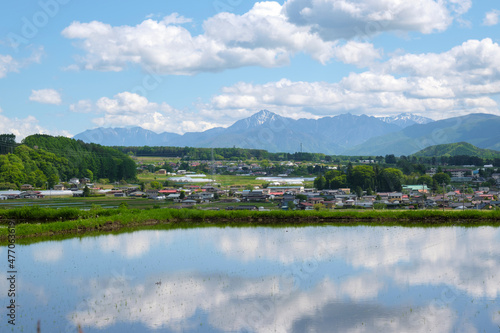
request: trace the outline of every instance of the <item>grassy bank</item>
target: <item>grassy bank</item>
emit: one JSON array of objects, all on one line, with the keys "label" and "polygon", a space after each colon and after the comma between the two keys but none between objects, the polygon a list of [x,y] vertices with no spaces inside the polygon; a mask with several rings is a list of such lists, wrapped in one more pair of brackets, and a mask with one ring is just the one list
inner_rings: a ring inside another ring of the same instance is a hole
[{"label": "grassy bank", "polygon": [[270,211],[266,212],[246,211],[206,211],[190,209],[152,209],[148,210],[132,209],[93,209],[85,211],[74,208],[57,209],[33,207],[25,207],[17,209],[0,210],[0,219],[2,224],[0,228],[0,244],[6,244],[8,234],[7,221],[16,221],[16,235],[18,239],[32,237],[66,235],[79,235],[93,233],[118,231],[125,228],[136,228],[156,226],[162,226],[166,228],[212,226],[280,226],[335,225],[387,225],[414,226],[449,226],[453,225],[470,226],[488,225],[500,226],[500,211],[445,211],[431,210],[409,211],[388,210],[380,211],[376,210],[364,211],[349,210],[335,211]]}]

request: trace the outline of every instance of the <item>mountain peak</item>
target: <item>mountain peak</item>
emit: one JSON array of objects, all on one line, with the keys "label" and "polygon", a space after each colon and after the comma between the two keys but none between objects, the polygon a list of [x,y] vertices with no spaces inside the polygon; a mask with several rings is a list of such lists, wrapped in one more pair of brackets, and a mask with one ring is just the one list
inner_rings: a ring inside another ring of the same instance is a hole
[{"label": "mountain peak", "polygon": [[240,130],[252,128],[269,125],[274,123],[277,121],[281,121],[292,120],[287,118],[282,117],[275,113],[271,112],[267,110],[261,110],[248,118],[242,119],[234,123],[229,129],[238,131]]},{"label": "mountain peak", "polygon": [[254,114],[250,117],[248,118],[251,122],[255,122],[256,124],[261,125],[267,122],[269,122],[275,120],[275,119],[280,116],[278,115],[277,114],[264,109]]},{"label": "mountain peak", "polygon": [[435,121],[429,118],[405,112],[394,116],[381,117],[380,119],[385,122],[397,125],[403,128],[413,125],[418,124],[425,124]]}]

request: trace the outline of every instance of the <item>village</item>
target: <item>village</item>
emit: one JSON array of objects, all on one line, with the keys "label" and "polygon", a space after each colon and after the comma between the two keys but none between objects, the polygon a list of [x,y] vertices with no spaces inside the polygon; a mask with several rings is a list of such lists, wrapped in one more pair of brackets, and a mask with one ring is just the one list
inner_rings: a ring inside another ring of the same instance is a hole
[{"label": "village", "polygon": [[[490,164],[478,169],[472,166],[438,169],[433,167],[426,170],[426,176],[433,177],[439,172],[446,172],[450,177],[450,183],[433,186],[426,184],[402,185],[400,190],[383,192],[375,190],[356,191],[348,187],[319,189],[314,187],[315,175],[297,176],[297,170],[315,171],[320,167],[326,170],[336,170],[341,166],[286,161],[280,162],[274,170],[261,163],[231,162],[217,162],[210,165],[210,161],[142,163],[138,161],[139,184],[132,184],[122,181],[110,184],[103,180],[96,182],[88,178],[72,178],[49,189],[37,189],[29,184],[23,184],[19,190],[0,191],[0,201],[11,200],[40,200],[54,198],[75,198],[82,201],[86,198],[106,198],[118,200],[139,199],[148,200],[153,205],[169,208],[192,208],[208,210],[308,210],[343,209],[441,209],[445,210],[462,209],[498,209],[500,205],[499,196],[500,174]],[[359,160],[358,165],[369,165],[376,162],[372,160]],[[488,178],[483,177],[485,168],[491,170]],[[208,175],[199,171],[208,171]]]}]

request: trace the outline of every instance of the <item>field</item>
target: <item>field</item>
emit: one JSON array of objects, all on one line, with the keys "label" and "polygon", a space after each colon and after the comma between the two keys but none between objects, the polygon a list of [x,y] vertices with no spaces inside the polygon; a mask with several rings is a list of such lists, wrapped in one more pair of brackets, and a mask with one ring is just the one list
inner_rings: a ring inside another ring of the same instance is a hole
[{"label": "field", "polygon": [[64,236],[70,236],[122,231],[155,227],[160,228],[186,228],[211,226],[228,227],[255,226],[277,226],[340,225],[404,226],[409,227],[466,226],[472,227],[486,225],[499,227],[500,223],[500,211],[443,211],[431,210],[409,211],[405,210],[383,211],[357,211],[353,210],[333,211],[285,211],[275,210],[266,212],[246,211],[207,211],[195,209],[105,209],[95,208],[85,211],[74,208],[57,209],[33,207],[25,207],[16,209],[0,210],[0,219],[3,223],[0,227],[0,244],[6,244],[11,227],[7,228],[9,221],[15,221],[15,234],[18,239],[31,238],[36,241],[49,237]]}]

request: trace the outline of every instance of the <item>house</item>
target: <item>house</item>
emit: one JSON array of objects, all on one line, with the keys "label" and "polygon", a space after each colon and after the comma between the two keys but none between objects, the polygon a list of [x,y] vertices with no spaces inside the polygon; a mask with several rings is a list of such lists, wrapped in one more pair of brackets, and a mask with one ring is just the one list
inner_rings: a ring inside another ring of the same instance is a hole
[{"label": "house", "polygon": [[167,173],[166,169],[159,169],[157,172],[158,175],[166,175]]},{"label": "house", "polygon": [[69,181],[70,185],[71,184],[79,185],[80,184],[80,180],[79,179],[74,177],[75,178],[71,178]]},{"label": "house", "polygon": [[397,200],[401,201],[403,198],[403,194],[400,192],[391,192],[393,193],[388,193],[388,199],[391,200]]},{"label": "house", "polygon": [[148,198],[153,199],[155,198],[159,195],[159,191],[155,189],[148,189],[147,191],[146,189],[146,194]]},{"label": "house", "polygon": [[302,202],[297,205],[297,209],[304,210],[313,210],[314,208],[312,203],[306,202]]},{"label": "house", "polygon": [[42,192],[36,191],[27,191],[25,192],[21,192],[19,195],[20,198],[23,199],[36,199],[43,198],[43,194],[40,193]]},{"label": "house", "polygon": [[24,184],[22,185],[21,186],[21,191],[28,191],[33,190],[34,187],[30,184]]},{"label": "house", "polygon": [[166,196],[166,200],[171,200],[180,199],[180,193],[172,193],[174,194],[169,194]]},{"label": "house", "polygon": [[249,192],[244,192],[243,195],[244,200],[252,202],[263,202],[267,200],[267,196],[264,194],[262,190],[253,190]]},{"label": "house", "polygon": [[449,172],[451,175],[451,177],[455,177],[459,178],[466,177],[472,177],[472,170],[470,169],[445,169],[444,172]]},{"label": "house", "polygon": [[89,183],[92,181],[88,178],[86,177],[80,179],[80,184],[85,185],[90,185]]},{"label": "house", "polygon": [[300,193],[304,192],[304,186],[281,186],[277,187],[273,186],[268,187],[268,188],[270,192],[277,192],[281,191],[286,192]]},{"label": "house", "polygon": [[183,206],[195,206],[197,202],[196,201],[196,200],[187,199],[182,201]]},{"label": "house", "polygon": [[66,189],[64,185],[62,184],[56,184],[58,185],[54,185],[54,190],[64,190]]},{"label": "house", "polygon": [[122,192],[116,192],[115,194],[114,192],[114,197],[126,197],[126,194]]},{"label": "house", "polygon": [[7,200],[7,196],[0,195],[0,200]]}]

